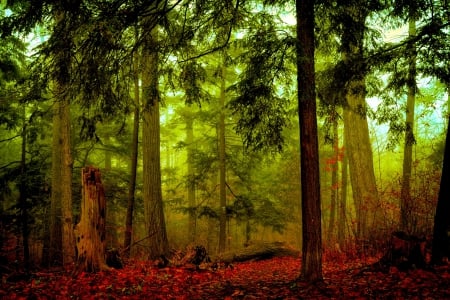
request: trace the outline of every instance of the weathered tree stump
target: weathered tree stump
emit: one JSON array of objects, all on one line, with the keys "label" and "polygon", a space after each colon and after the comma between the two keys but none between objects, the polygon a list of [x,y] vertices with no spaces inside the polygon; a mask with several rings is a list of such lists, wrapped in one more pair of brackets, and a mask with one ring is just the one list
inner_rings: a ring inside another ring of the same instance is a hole
[{"label": "weathered tree stump", "polygon": [[77,271],[94,272],[109,269],[106,262],[106,244],[105,240],[106,234],[106,203],[103,185],[102,186],[99,168],[87,167],[82,169],[82,191],[81,214],[80,221],[75,228],[75,232],[77,251]]},{"label": "weathered tree stump", "polygon": [[404,233],[399,231],[392,233],[389,248],[385,254],[378,263],[382,267],[387,267],[394,266],[401,270],[405,270],[413,268],[422,268],[426,267],[426,247],[427,243],[426,239]]}]

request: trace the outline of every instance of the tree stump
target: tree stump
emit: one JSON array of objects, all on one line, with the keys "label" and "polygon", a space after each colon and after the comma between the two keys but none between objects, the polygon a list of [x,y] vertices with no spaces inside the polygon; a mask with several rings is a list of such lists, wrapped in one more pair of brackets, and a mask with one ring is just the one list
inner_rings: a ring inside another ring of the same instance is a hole
[{"label": "tree stump", "polygon": [[87,167],[82,169],[82,191],[81,214],[80,221],[75,228],[75,232],[77,251],[77,271],[93,272],[110,269],[106,263],[106,244],[105,240],[106,234],[106,203],[103,185],[102,186],[99,168]]},{"label": "tree stump", "polygon": [[406,233],[400,231],[392,233],[390,242],[390,246],[388,250],[378,263],[383,267],[394,266],[401,270],[405,270],[413,268],[424,268],[426,265],[426,249],[427,243],[426,239],[423,239],[416,236],[406,234]]}]

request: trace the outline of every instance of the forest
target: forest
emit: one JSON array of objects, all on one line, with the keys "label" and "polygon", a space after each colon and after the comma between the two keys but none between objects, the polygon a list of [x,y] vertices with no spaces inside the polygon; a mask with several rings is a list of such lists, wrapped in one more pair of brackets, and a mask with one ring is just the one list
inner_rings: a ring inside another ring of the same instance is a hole
[{"label": "forest", "polygon": [[444,0],[104,0],[0,0],[0,254],[0,299],[392,299],[450,299],[450,131],[450,1]]}]

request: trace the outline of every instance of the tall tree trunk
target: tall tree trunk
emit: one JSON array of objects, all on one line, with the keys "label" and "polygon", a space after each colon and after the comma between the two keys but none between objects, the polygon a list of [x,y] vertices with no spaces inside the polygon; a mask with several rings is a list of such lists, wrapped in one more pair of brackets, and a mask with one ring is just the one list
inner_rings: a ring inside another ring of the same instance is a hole
[{"label": "tall tree trunk", "polygon": [[49,227],[49,237],[48,262],[51,266],[55,264],[58,265],[62,265],[62,244],[61,199],[62,188],[61,179],[61,169],[62,161],[61,163],[62,156],[60,140],[60,102],[56,100],[53,105],[53,118],[52,141],[52,153],[51,200]]},{"label": "tall tree trunk", "polygon": [[300,132],[301,165],[302,209],[302,266],[301,274],[303,279],[307,281],[315,281],[322,280],[322,248],[321,225],[320,186],[318,141],[316,107],[314,53],[315,49],[314,38],[314,0],[296,0],[297,28],[297,69],[298,91],[298,108]]},{"label": "tall tree trunk", "polygon": [[143,96],[143,117],[142,140],[143,164],[143,186],[144,208],[145,220],[149,242],[149,259],[155,259],[168,253],[168,243],[163,206],[161,181],[160,140],[160,123],[159,102],[158,79],[158,45],[156,37],[156,28],[152,32],[148,32],[144,38],[143,49],[143,72],[142,76]]},{"label": "tall tree trunk", "polygon": [[125,257],[129,257],[131,252],[132,233],[133,223],[133,215],[135,203],[135,194],[137,171],[138,155],[139,133],[140,105],[139,67],[138,59],[139,55],[137,53],[134,58],[134,108],[133,125],[131,157],[130,156],[131,164],[130,175],[130,179],[128,191],[128,196],[126,216],[124,241]]},{"label": "tall tree trunk", "polygon": [[[410,234],[414,234],[414,217],[412,209],[411,189],[410,185],[412,169],[412,162],[413,146],[415,142],[414,133],[415,98],[416,92],[416,50],[414,44],[411,44],[409,49],[410,53],[409,59],[408,90],[406,110],[405,135],[403,163],[403,170],[401,192],[401,229]],[[414,13],[410,7],[409,34],[410,38],[416,36],[416,24],[413,13]]]},{"label": "tall tree trunk", "polygon": [[193,163],[194,135],[193,126],[194,120],[193,116],[189,113],[186,117],[186,133],[187,155],[187,193],[189,210],[188,227],[188,234],[189,242],[194,242],[196,238],[196,222],[197,218],[195,208],[196,208],[195,187],[196,187],[195,180],[195,173]]},{"label": "tall tree trunk", "polygon": [[[444,258],[450,257],[450,253],[449,248],[450,242],[448,233],[450,226],[450,173],[450,127],[448,124],[445,144],[443,164],[438,200],[434,220],[433,238],[432,247],[432,263],[437,264],[441,264]],[[447,120],[450,125],[450,113]]]},{"label": "tall tree trunk", "polygon": [[[338,221],[338,242],[341,249],[345,248],[346,239],[347,217],[347,199],[348,177],[348,159],[345,153],[342,160],[341,173],[341,193],[339,206],[338,211],[339,211],[338,216],[339,220]],[[345,139],[343,144],[345,145]]]},{"label": "tall tree trunk", "polygon": [[73,162],[71,153],[70,132],[70,106],[68,97],[67,96],[63,98],[60,118],[61,124],[61,148],[62,154],[61,177],[62,190],[61,193],[62,225],[62,237],[63,265],[69,267],[75,262],[75,242],[73,229],[72,202],[72,170]]},{"label": "tall tree trunk", "polygon": [[[219,253],[225,252],[226,246],[226,231],[227,227],[226,202],[226,163],[225,140],[225,111],[224,113],[225,105],[225,57],[223,60],[224,64],[221,69],[222,70],[221,75],[220,102],[219,105],[220,109],[218,129],[218,144],[219,166],[219,194],[220,204],[219,227]],[[225,56],[225,52],[223,55]]]},{"label": "tall tree trunk", "polygon": [[52,137],[57,139],[58,147],[52,151],[58,151],[62,152],[55,157],[60,159],[56,163],[59,170],[51,176],[60,176],[59,180],[54,182],[60,184],[60,188],[52,185],[52,189],[60,189],[59,198],[55,201],[60,201],[61,205],[62,243],[62,262],[65,267],[71,267],[75,261],[75,243],[73,229],[72,200],[72,169],[73,163],[71,151],[70,104],[70,94],[69,89],[71,73],[71,59],[72,42],[69,29],[68,31],[70,21],[64,9],[64,3],[57,3],[55,13],[56,30],[64,33],[65,35],[57,40],[58,45],[54,54],[54,66],[53,79],[55,83],[55,98],[58,103],[58,113],[56,117],[59,118],[58,122],[57,135]]},{"label": "tall tree trunk", "polygon": [[26,173],[26,157],[27,135],[27,126],[25,118],[25,107],[24,105],[23,114],[24,120],[24,124],[22,130],[22,138],[21,157],[21,161],[20,165],[21,169],[20,184],[20,191],[19,202],[21,226],[22,237],[23,251],[24,266],[25,270],[29,270],[30,264],[29,239],[29,228],[28,224],[29,220],[28,216],[29,216],[28,210],[27,197],[28,199],[26,182],[27,178]]},{"label": "tall tree trunk", "polygon": [[347,7],[348,16],[354,21],[349,28],[343,28],[343,35],[341,39],[343,51],[342,55],[344,63],[348,66],[348,71],[351,77],[347,84],[346,95],[346,104],[343,115],[345,137],[349,162],[350,177],[353,194],[353,198],[355,202],[357,222],[357,239],[364,240],[370,238],[369,229],[374,225],[378,207],[378,196],[373,163],[373,157],[366,113],[367,109],[367,105],[365,99],[365,69],[361,62],[363,61],[363,50],[364,26],[366,15],[361,11],[366,8],[359,8],[354,6]]},{"label": "tall tree trunk", "polygon": [[333,142],[332,146],[333,148],[335,160],[333,158],[333,163],[331,166],[331,195],[330,214],[327,239],[329,243],[335,242],[336,226],[336,215],[338,204],[339,196],[338,182],[339,162],[338,158],[339,154],[339,145],[338,122],[338,115],[335,107],[332,113]]}]

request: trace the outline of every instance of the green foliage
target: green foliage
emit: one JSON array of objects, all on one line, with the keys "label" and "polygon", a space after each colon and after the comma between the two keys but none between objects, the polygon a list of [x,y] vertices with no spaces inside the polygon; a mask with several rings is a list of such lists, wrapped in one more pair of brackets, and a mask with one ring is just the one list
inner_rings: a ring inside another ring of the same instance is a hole
[{"label": "green foliage", "polygon": [[268,199],[262,199],[260,204],[255,210],[255,221],[265,227],[270,227],[274,230],[278,232],[282,233],[285,228],[286,224],[286,215],[276,206],[274,202]]},{"label": "green foliage", "polygon": [[237,122],[235,126],[236,131],[243,136],[245,145],[249,148],[256,150],[270,150],[281,151],[284,143],[282,131],[289,124],[287,111],[290,104],[290,89],[294,83],[292,75],[293,68],[295,43],[288,31],[283,31],[276,24],[271,15],[260,13],[255,18],[255,22],[259,23],[254,32],[250,32],[241,45],[247,49],[240,58],[240,62],[245,66],[237,83],[229,89],[238,95],[227,105],[237,117]]}]

